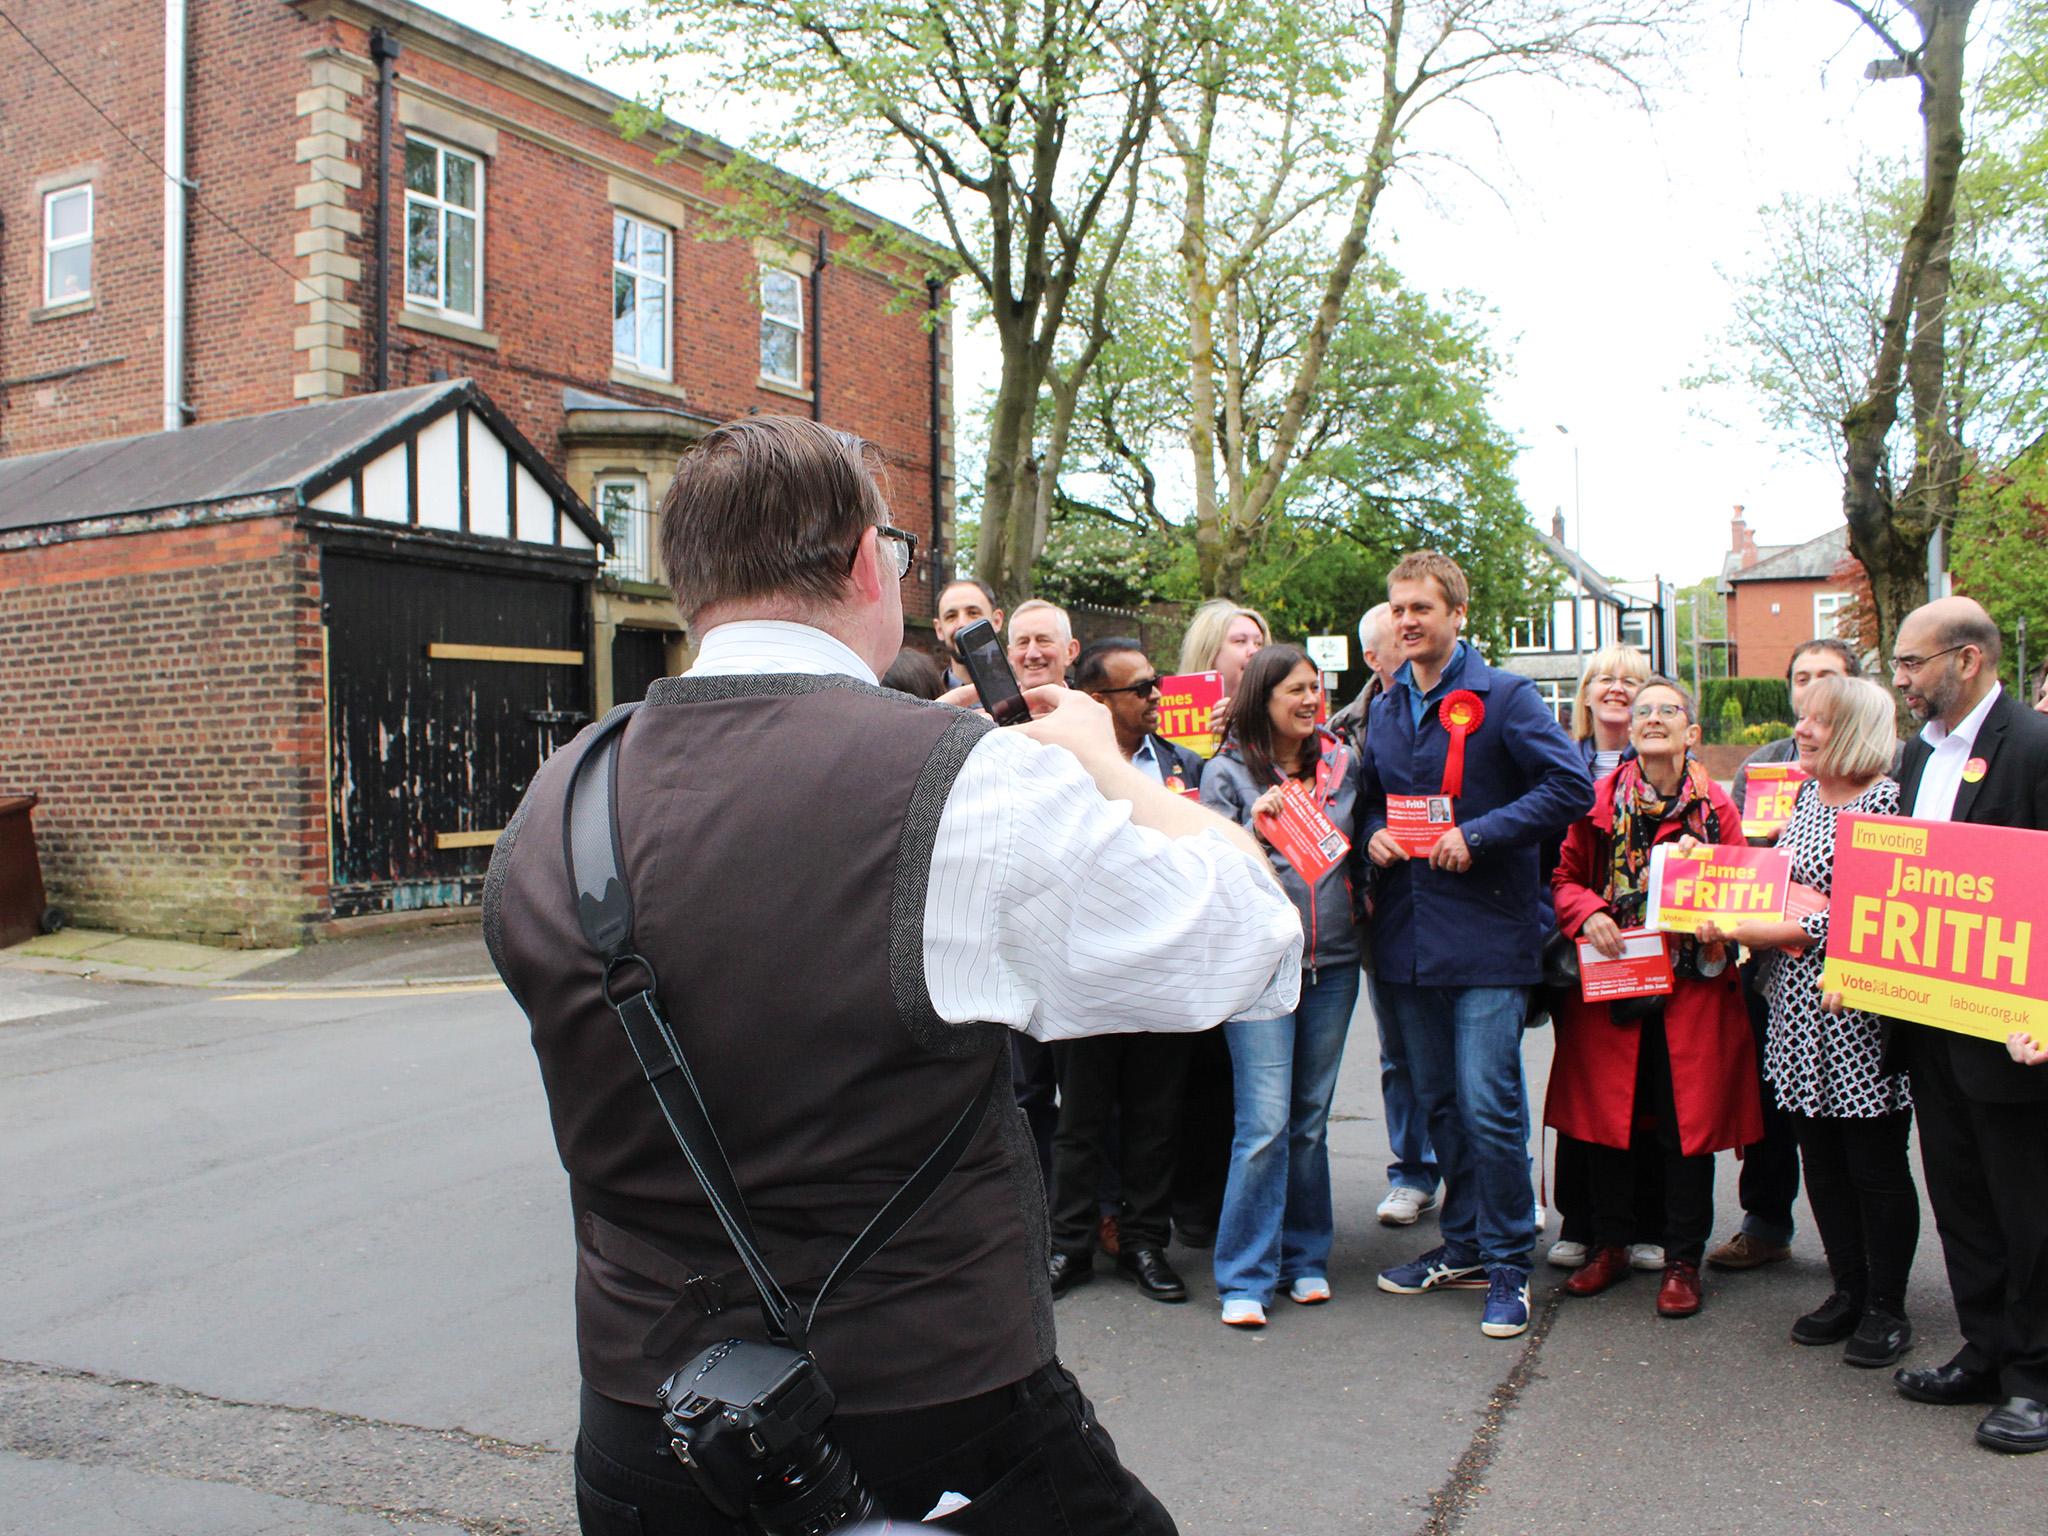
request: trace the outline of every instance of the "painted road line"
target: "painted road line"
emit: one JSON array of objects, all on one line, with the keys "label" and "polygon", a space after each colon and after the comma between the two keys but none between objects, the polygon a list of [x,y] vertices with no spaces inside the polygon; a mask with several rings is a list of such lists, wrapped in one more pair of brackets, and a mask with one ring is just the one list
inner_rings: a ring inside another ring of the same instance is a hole
[{"label": "painted road line", "polygon": [[313,990],[292,989],[229,994],[220,1000],[229,1002],[339,1000],[358,998],[375,999],[504,991],[501,981],[485,981],[406,985],[370,986]]}]

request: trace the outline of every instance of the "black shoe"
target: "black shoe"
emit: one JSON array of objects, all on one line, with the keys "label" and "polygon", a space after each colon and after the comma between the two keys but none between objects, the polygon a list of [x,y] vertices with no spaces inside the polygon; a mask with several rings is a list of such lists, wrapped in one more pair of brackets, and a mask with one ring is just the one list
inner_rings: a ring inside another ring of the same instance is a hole
[{"label": "black shoe", "polygon": [[1914,1331],[1907,1319],[1873,1307],[1866,1310],[1844,1348],[1843,1361],[1846,1365],[1873,1369],[1895,1364],[1914,1343]]},{"label": "black shoe", "polygon": [[1050,1258],[1048,1271],[1052,1296],[1057,1298],[1094,1278],[1093,1260],[1090,1254],[1074,1254],[1055,1251]]},{"label": "black shoe", "polygon": [[1976,1432],[1977,1441],[1988,1448],[2012,1454],[2024,1454],[2048,1450],[2048,1402],[2014,1395],[1994,1409],[1980,1422]]},{"label": "black shoe", "polygon": [[1899,1392],[1910,1400],[1939,1405],[2002,1402],[2002,1396],[1996,1373],[1972,1371],[1952,1361],[1939,1367],[1900,1370],[1894,1373],[1893,1382]]},{"label": "black shoe", "polygon": [[1797,1318],[1791,1327],[1790,1336],[1794,1343],[1809,1346],[1821,1346],[1839,1343],[1855,1332],[1863,1312],[1862,1302],[1845,1291],[1838,1290],[1831,1293],[1818,1308]]},{"label": "black shoe", "polygon": [[1183,1281],[1170,1265],[1162,1248],[1127,1248],[1118,1258],[1118,1269],[1135,1280],[1141,1292],[1153,1300],[1170,1303],[1186,1302],[1187,1291]]}]

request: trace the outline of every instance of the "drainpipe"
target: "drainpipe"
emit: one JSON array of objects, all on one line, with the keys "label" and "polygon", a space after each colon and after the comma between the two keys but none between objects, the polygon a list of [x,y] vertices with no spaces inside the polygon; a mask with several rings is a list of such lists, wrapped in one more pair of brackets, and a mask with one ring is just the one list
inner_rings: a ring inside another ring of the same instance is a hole
[{"label": "drainpipe", "polygon": [[186,309],[186,132],[187,0],[166,0],[164,55],[163,162],[165,172],[163,220],[163,429],[178,430],[185,424],[184,392]]},{"label": "drainpipe", "polygon": [[372,388],[379,393],[389,388],[389,345],[388,278],[390,262],[390,178],[393,107],[393,64],[400,52],[399,44],[382,28],[374,28],[370,35],[370,53],[378,68],[376,231],[371,245],[373,280],[371,285],[373,365]]},{"label": "drainpipe", "polygon": [[822,274],[829,261],[827,230],[821,226],[817,232],[815,256],[810,276],[811,402],[811,416],[814,421],[822,421],[823,392],[822,387],[822,331],[821,314]]},{"label": "drainpipe", "polygon": [[931,322],[928,327],[929,412],[930,420],[928,447],[931,519],[930,568],[934,604],[950,575],[946,557],[943,505],[942,445],[941,334],[941,284],[934,280],[926,283]]}]

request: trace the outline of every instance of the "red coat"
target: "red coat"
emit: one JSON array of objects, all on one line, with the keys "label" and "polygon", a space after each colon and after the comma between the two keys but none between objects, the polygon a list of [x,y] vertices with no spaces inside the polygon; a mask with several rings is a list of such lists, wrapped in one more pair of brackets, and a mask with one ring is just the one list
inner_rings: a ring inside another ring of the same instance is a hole
[{"label": "red coat", "polygon": [[[1763,1138],[1755,1050],[1736,965],[1731,963],[1717,979],[1679,979],[1663,1010],[1682,1150],[1690,1156],[1749,1145]],[[1574,999],[1557,1015],[1555,1052],[1544,1112],[1544,1123],[1580,1140],[1613,1147],[1629,1146],[1633,1121],[1639,1035],[1636,1023],[1615,1024],[1606,1003],[1587,1004]],[[1558,922],[1573,939],[1591,916],[1604,910],[1614,816],[1614,773],[1598,783],[1593,811],[1570,827],[1552,882]],[[1742,846],[1739,814],[1717,784],[1710,796],[1726,844]],[[1672,818],[1658,827],[1656,842],[1676,841],[1686,829]]]}]

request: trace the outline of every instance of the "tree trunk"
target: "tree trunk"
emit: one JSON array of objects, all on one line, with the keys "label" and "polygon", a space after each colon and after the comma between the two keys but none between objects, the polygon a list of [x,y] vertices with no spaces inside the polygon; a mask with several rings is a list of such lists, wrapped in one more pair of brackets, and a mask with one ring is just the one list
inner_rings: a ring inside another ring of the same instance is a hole
[{"label": "tree trunk", "polygon": [[1032,456],[1037,410],[1045,373],[1025,333],[1006,332],[1001,337],[1003,360],[998,396],[992,411],[975,574],[995,591],[998,603],[1007,610],[1029,595],[1032,566],[1043,538],[1037,531],[1038,478]]},{"label": "tree trunk", "polygon": [[[1949,249],[1964,143],[1962,116],[1964,52],[1972,0],[1918,0],[1911,6],[1924,35],[1917,54],[1923,122],[1923,201],[1906,241],[1878,338],[1878,350],[1867,395],[1845,415],[1844,511],[1852,551],[1869,574],[1880,651],[1888,650],[1903,618],[1929,598],[1928,552],[1935,532],[1953,517],[1963,460],[1962,448],[1948,428],[1945,332],[1950,284]],[[1887,443],[1898,420],[1901,388],[1910,389],[1915,443],[1914,466],[1903,488],[1892,484]]]}]

